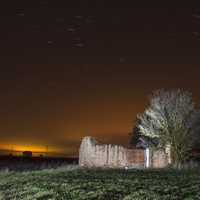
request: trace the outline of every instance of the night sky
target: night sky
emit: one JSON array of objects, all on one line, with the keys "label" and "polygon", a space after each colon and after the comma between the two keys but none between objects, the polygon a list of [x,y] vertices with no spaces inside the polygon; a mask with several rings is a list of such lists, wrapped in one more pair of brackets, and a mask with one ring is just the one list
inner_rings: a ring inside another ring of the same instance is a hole
[{"label": "night sky", "polygon": [[9,1],[1,2],[0,13],[0,143],[0,148],[19,150],[24,150],[28,149],[42,151],[48,146],[51,151],[63,152],[69,155],[76,155],[82,137],[89,135],[94,136],[102,142],[128,145],[129,133],[132,129],[137,113],[142,113],[148,102],[147,96],[155,89],[164,88],[182,88],[192,92],[197,103],[200,103],[200,5],[193,1],[186,4],[166,1],[148,2],[131,1],[81,0],[50,1],[46,0],[22,1]]}]

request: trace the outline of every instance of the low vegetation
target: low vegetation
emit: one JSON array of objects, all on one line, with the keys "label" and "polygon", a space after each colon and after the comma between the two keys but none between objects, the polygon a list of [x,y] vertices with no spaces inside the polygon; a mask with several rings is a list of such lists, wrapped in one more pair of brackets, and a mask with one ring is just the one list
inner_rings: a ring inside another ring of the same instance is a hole
[{"label": "low vegetation", "polygon": [[200,199],[200,171],[198,170],[185,171],[181,170],[178,171],[174,170],[92,170],[80,169],[69,167],[69,168],[24,172],[0,172],[0,200],[14,200],[12,199],[20,200],[135,200],[150,199],[154,200],[158,199],[166,200],[181,199],[179,200]]},{"label": "low vegetation", "polygon": [[0,156],[0,171],[20,171],[18,172],[26,171],[30,171],[48,169],[55,169],[60,167],[64,167],[72,164],[76,164],[78,163],[78,159],[76,158],[63,158],[43,157],[31,157],[13,156]]}]

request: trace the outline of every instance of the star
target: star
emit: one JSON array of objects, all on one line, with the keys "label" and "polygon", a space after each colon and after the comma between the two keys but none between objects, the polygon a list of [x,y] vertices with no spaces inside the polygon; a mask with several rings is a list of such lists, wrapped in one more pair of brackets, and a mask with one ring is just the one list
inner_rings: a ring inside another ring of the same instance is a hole
[{"label": "star", "polygon": [[80,15],[78,15],[74,17],[77,19],[82,19],[84,17]]},{"label": "star", "polygon": [[125,62],[125,58],[124,57],[120,57],[120,63],[124,63]]},{"label": "star", "polygon": [[194,32],[192,33],[196,36],[199,36],[199,32]]},{"label": "star", "polygon": [[76,30],[77,29],[71,28],[66,29],[70,32],[75,32]]},{"label": "star", "polygon": [[78,47],[82,47],[86,46],[82,43],[76,43],[78,44],[74,44],[74,46]]},{"label": "star", "polygon": [[194,17],[200,19],[200,15],[196,14],[193,14],[195,15],[191,15]]},{"label": "star", "polygon": [[50,40],[47,42],[49,46],[50,45],[54,43],[52,42],[54,41]]},{"label": "star", "polygon": [[26,15],[23,13],[17,13],[17,16],[24,17]]}]

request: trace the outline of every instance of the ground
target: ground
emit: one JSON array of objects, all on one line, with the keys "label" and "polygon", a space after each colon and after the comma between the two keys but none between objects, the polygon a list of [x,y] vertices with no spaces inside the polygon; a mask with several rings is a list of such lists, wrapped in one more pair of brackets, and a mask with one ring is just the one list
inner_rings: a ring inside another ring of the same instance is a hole
[{"label": "ground", "polygon": [[90,170],[82,169],[78,169],[70,167],[65,168],[24,172],[14,172],[4,171],[0,172],[0,199],[4,200],[62,200],[135,200],[150,199],[154,200],[158,199],[163,200],[170,199],[168,200],[178,199],[183,200],[196,199],[200,199],[200,170],[185,171],[165,170],[100,170],[96,169]]}]

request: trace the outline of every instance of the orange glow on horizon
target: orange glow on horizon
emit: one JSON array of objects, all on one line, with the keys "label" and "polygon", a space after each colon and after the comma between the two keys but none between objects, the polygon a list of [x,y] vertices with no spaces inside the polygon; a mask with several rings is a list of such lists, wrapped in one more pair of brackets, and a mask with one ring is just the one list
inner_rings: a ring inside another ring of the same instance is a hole
[{"label": "orange glow on horizon", "polygon": [[0,148],[0,150],[17,151],[21,152],[26,151],[30,151],[34,153],[46,153],[48,150],[48,153],[54,153],[52,152],[60,153],[61,151],[60,149],[52,148],[50,149],[43,146],[33,146],[17,145],[1,145]]}]

